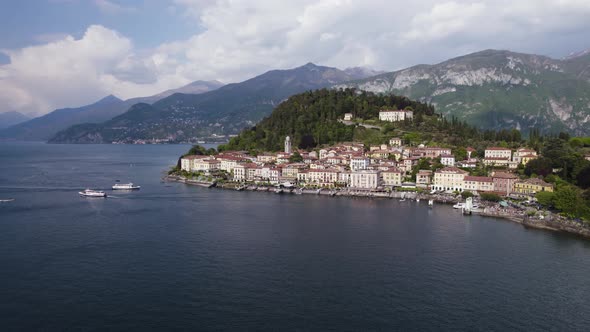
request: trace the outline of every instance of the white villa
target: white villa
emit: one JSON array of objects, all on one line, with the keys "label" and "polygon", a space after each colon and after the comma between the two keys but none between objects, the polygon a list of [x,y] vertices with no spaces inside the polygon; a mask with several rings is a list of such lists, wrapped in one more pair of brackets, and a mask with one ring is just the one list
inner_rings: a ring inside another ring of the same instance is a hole
[{"label": "white villa", "polygon": [[379,120],[384,121],[392,122],[403,121],[407,119],[413,119],[413,111],[407,110],[383,110],[379,112]]}]

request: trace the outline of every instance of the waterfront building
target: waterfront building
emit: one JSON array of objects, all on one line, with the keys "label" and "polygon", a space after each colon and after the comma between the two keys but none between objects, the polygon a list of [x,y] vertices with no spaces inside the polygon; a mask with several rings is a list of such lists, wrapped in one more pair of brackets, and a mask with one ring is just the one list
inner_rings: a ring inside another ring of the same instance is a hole
[{"label": "waterfront building", "polygon": [[339,172],[338,177],[338,183],[346,186],[350,186],[351,180],[351,172],[349,171],[342,171],[344,172]]},{"label": "waterfront building", "polygon": [[256,164],[252,163],[239,163],[234,167],[232,172],[234,181],[242,182],[246,181],[250,181],[254,180],[255,176],[256,170],[258,167]]},{"label": "waterfront building", "polygon": [[432,188],[436,190],[453,191],[462,191],[464,184],[464,179],[469,173],[456,167],[446,167],[439,170],[434,173],[434,179]]},{"label": "waterfront building", "polygon": [[244,164],[239,164],[235,166],[232,173],[233,177],[233,181],[242,182],[246,180],[246,168]]},{"label": "waterfront building", "polygon": [[263,166],[261,167],[256,167],[254,175],[256,180],[260,182],[269,182],[272,184],[277,184],[279,181],[280,173],[280,169],[276,167],[272,166]]},{"label": "waterfront building", "polygon": [[284,144],[284,153],[289,154],[293,153],[292,152],[292,144],[290,136],[286,136]]},{"label": "waterfront building", "polygon": [[190,172],[195,171],[194,161],[202,159],[209,158],[208,156],[198,155],[188,155],[190,156],[185,156],[181,158],[181,169],[185,171]]},{"label": "waterfront building", "polygon": [[454,156],[449,154],[445,154],[440,156],[441,164],[445,165],[446,166],[455,166],[455,158]]},{"label": "waterfront building", "polygon": [[535,195],[536,193],[545,191],[548,192],[553,192],[553,188],[552,184],[550,184],[540,179],[536,178],[531,178],[523,181],[517,181],[514,185],[514,193],[518,195],[518,194],[523,195]]},{"label": "waterfront building", "polygon": [[431,184],[432,175],[432,171],[430,170],[419,170],[417,174],[416,175],[416,184],[421,187],[426,187]]},{"label": "waterfront building", "polygon": [[229,173],[232,172],[233,168],[238,164],[238,162],[242,161],[243,159],[231,156],[225,156],[222,158],[217,158],[216,160],[220,163],[219,167],[220,169]]},{"label": "waterfront building", "polygon": [[492,177],[474,176],[465,176],[463,189],[471,191],[484,192],[494,191],[494,183]]},{"label": "waterfront building", "polygon": [[389,167],[386,169],[381,171],[381,178],[385,186],[400,186],[402,182],[403,174],[403,172],[399,169],[395,167]]},{"label": "waterfront building", "polygon": [[492,178],[494,186],[493,191],[501,194],[506,196],[512,193],[514,189],[514,185],[518,179],[518,178],[515,174],[506,172],[492,172]]},{"label": "waterfront building", "polygon": [[283,167],[281,173],[281,177],[285,180],[289,180],[293,181],[298,179],[298,173],[308,167],[304,164],[288,164]]},{"label": "waterfront building", "polygon": [[379,171],[373,170],[361,170],[350,173],[350,187],[356,189],[376,189],[379,185]]},{"label": "waterfront building", "polygon": [[211,172],[212,171],[220,169],[222,163],[218,160],[212,159],[204,159],[200,158],[198,159],[194,159],[193,162],[193,166],[192,171],[201,171],[207,173]]},{"label": "waterfront building", "polygon": [[338,172],[334,170],[324,169],[322,170],[318,169],[313,170],[308,170],[306,178],[306,182],[324,187],[330,187],[334,185],[338,180]]},{"label": "waterfront building", "polygon": [[392,122],[403,121],[407,119],[409,120],[413,119],[413,111],[409,110],[381,110],[379,113],[379,120],[383,121]]}]

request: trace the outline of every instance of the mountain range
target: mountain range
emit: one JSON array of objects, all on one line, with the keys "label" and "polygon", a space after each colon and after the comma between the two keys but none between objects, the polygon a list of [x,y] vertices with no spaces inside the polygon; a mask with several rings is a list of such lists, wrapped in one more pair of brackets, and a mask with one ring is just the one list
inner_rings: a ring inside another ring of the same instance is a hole
[{"label": "mountain range", "polygon": [[309,63],[303,66],[286,70],[273,70],[240,83],[229,84],[215,90],[197,95],[177,93],[156,102],[151,105],[144,103],[135,105],[127,112],[101,124],[95,125],[84,124],[71,127],[57,134],[50,142],[59,143],[109,143],[113,142],[130,143],[140,140],[150,140],[160,142],[181,142],[188,141],[196,137],[210,137],[216,135],[236,134],[244,128],[252,126],[264,117],[271,113],[274,107],[292,95],[309,90],[313,90],[373,75],[374,71],[357,68],[342,70]]},{"label": "mountain range", "polygon": [[476,126],[489,129],[518,128],[527,133],[529,128],[535,127],[544,132],[555,132],[564,131],[577,135],[590,135],[590,51],[581,52],[559,60],[549,58],[544,56],[494,50],[487,50],[455,58],[435,65],[419,65],[405,69],[347,83],[336,85],[335,88],[353,87],[371,92],[404,95],[412,99],[433,104],[438,112],[446,116],[454,116]]},{"label": "mountain range", "polygon": [[21,123],[30,119],[29,117],[25,115],[15,111],[8,111],[10,112],[0,113],[0,129],[6,128],[16,124]]},{"label": "mountain range", "polygon": [[[577,135],[590,135],[590,51],[580,52],[561,59],[553,59],[545,56],[500,50],[486,50],[450,59],[435,65],[419,65],[397,71],[382,73],[362,68],[350,68],[343,70],[309,63],[303,66],[286,70],[273,70],[243,82],[230,84],[199,94],[173,93],[186,91],[172,90],[150,100],[138,99],[124,102],[128,112],[118,109],[119,113],[102,121],[79,121],[74,125],[57,133],[50,141],[57,143],[129,143],[145,141],[160,142],[184,142],[199,139],[235,135],[244,128],[253,126],[264,117],[268,116],[277,105],[296,93],[328,87],[333,89],[354,88],[376,93],[401,95],[435,106],[437,113],[458,118],[483,129],[518,128],[526,134],[531,127],[546,133],[564,131]],[[31,121],[0,132],[24,126]]]},{"label": "mountain range", "polygon": [[46,141],[51,138],[58,132],[74,125],[85,123],[101,123],[119,115],[127,111],[134,105],[138,103],[144,103],[151,104],[159,100],[180,92],[188,94],[195,94],[202,93],[216,89],[224,85],[217,81],[196,81],[177,89],[168,90],[152,96],[135,98],[122,100],[112,95],[107,96],[92,104],[80,107],[59,109],[39,117],[13,125],[0,131],[0,139],[7,139],[41,141]]}]

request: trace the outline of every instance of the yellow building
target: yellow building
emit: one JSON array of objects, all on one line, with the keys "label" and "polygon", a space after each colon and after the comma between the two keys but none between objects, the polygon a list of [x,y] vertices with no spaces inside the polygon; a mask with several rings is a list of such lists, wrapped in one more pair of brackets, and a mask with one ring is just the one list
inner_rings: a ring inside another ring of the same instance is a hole
[{"label": "yellow building", "polygon": [[464,178],[469,174],[467,172],[455,167],[447,167],[434,172],[434,179],[432,187],[434,190],[451,191],[463,191],[464,183]]},{"label": "yellow building", "polygon": [[553,186],[550,184],[540,179],[536,178],[532,178],[523,181],[519,181],[514,184],[513,192],[517,194],[529,195],[533,195],[539,192],[545,191],[548,192],[553,192]]},{"label": "yellow building", "polygon": [[402,171],[394,167],[391,167],[386,170],[381,171],[381,176],[384,184],[387,186],[401,186],[402,180],[402,175],[403,175]]}]

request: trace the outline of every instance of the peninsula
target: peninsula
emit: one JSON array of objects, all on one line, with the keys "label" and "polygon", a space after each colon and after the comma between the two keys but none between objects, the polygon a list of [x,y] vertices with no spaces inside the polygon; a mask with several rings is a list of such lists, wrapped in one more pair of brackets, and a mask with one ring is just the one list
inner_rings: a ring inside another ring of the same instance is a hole
[{"label": "peninsula", "polygon": [[483,214],[504,217],[535,227],[565,230],[590,236],[590,190],[590,140],[586,138],[571,138],[565,133],[545,136],[533,129],[524,140],[519,130],[481,131],[455,119],[449,120],[435,113],[433,106],[394,96],[381,96],[352,89],[342,90],[319,90],[294,96],[277,107],[271,115],[216,150],[196,146],[179,159],[177,166],[169,172],[170,178],[191,183],[237,189],[273,190],[277,192],[324,193],[336,196],[344,195],[378,197],[423,198],[446,202],[455,202],[471,197],[481,203]]}]

